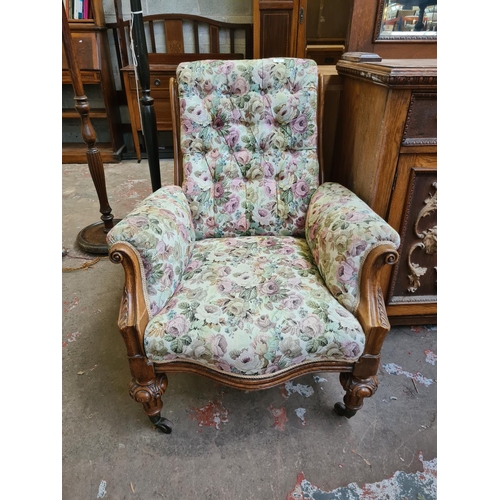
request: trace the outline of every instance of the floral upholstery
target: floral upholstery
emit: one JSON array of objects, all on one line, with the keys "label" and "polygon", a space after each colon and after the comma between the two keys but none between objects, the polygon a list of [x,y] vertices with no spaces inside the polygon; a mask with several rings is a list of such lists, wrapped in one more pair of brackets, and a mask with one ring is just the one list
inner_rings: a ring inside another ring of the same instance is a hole
[{"label": "floral upholstery", "polygon": [[318,184],[316,104],[317,72],[315,61],[285,58],[244,61],[202,61],[179,64],[177,74],[182,124],[180,138],[184,172],[183,187],[167,186],[155,192],[108,233],[108,246],[122,241],[139,256],[149,319],[144,335],[146,357],[157,363],[193,362],[238,376],[258,377],[308,362],[333,359],[355,363],[363,353],[366,336],[354,315],[359,301],[358,286],[364,259],[372,248],[386,242],[399,246],[399,235],[348,189],[334,183]]},{"label": "floral upholstery", "polygon": [[166,306],[148,324],[145,335],[145,348],[148,358],[157,362],[188,360],[238,375],[255,375],[271,373],[303,362],[326,359],[336,359],[355,362],[363,352],[365,337],[359,322],[334,299],[326,287],[316,267],[305,239],[292,237],[271,237],[249,236],[240,238],[207,239],[195,242],[191,261],[185,270],[182,282]]},{"label": "floral upholstery", "polygon": [[306,239],[319,270],[333,296],[349,311],[354,312],[359,302],[358,285],[361,274],[361,268],[364,258],[375,245],[392,242],[397,250],[401,241],[398,233],[352,192],[346,188],[336,183],[329,182],[323,184],[313,195],[307,214],[306,225]]},{"label": "floral upholstery", "polygon": [[181,188],[176,186],[168,186],[160,189],[145,199],[134,211],[121,221],[108,233],[107,242],[110,248],[115,242],[124,242],[133,248],[139,255],[144,271],[143,275],[146,301],[149,307],[150,317],[154,316],[167,302],[177,287],[183,275],[184,270],[190,260],[194,241],[194,233],[189,206]]},{"label": "floral upholstery", "polygon": [[316,113],[317,101],[317,67],[315,61],[289,58],[231,61],[210,60],[182,63],[178,66],[177,75],[182,120],[180,137],[184,174],[183,189],[192,210],[196,238],[254,235],[304,235],[305,217],[311,195],[318,186],[318,163],[316,151],[317,131]]}]

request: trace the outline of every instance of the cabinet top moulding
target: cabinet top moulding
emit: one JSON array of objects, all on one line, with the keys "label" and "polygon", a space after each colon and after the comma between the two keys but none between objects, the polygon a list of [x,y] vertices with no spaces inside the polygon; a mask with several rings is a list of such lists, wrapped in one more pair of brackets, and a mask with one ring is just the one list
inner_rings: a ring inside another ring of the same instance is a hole
[{"label": "cabinet top moulding", "polygon": [[[337,64],[337,70],[339,74],[348,75],[355,78],[371,81],[373,83],[392,88],[409,88],[423,90],[435,89],[437,85],[437,59],[386,59],[382,60],[377,54],[363,53],[345,53]],[[370,58],[370,62],[363,62]]]}]

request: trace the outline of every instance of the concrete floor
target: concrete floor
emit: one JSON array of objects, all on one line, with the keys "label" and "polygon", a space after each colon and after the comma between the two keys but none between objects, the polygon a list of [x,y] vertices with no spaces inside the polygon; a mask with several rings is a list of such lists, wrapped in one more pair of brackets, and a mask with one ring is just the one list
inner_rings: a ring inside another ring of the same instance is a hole
[{"label": "concrete floor", "polygon": [[[344,396],[336,374],[303,375],[284,386],[257,392],[244,392],[222,386],[202,377],[188,374],[169,375],[169,388],[163,397],[163,415],[174,423],[174,432],[168,436],[156,431],[139,405],[127,395],[130,375],[123,342],[116,325],[123,283],[123,268],[104,258],[89,268],[62,273],[62,431],[62,496],[63,500],[104,498],[111,499],[155,499],[280,500],[299,499],[346,500],[359,499],[420,500],[435,499],[437,478],[436,400],[437,392],[437,330],[435,325],[392,328],[384,345],[378,391],[351,420],[332,415],[333,404]],[[76,235],[84,227],[100,220],[97,195],[86,165],[63,165],[62,244],[70,253],[62,259],[62,268],[75,268],[97,257],[80,251],[75,244]],[[133,161],[104,165],[108,196],[115,218],[123,217],[152,191],[147,160]],[[170,160],[161,160],[162,184],[172,183],[172,164]]]}]

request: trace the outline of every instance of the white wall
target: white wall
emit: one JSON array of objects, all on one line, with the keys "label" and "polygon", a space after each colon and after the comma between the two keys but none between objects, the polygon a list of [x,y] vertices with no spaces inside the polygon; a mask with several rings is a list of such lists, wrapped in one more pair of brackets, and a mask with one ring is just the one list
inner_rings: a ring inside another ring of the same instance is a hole
[{"label": "white wall", "polygon": [[[143,15],[147,15],[159,13],[181,13],[198,15],[212,18],[220,21],[240,23],[252,22],[252,0],[142,0]],[[113,22],[116,20],[113,0],[103,0],[103,4],[105,16],[107,22]],[[130,2],[126,0],[122,0],[122,8],[124,19],[130,19]]]}]

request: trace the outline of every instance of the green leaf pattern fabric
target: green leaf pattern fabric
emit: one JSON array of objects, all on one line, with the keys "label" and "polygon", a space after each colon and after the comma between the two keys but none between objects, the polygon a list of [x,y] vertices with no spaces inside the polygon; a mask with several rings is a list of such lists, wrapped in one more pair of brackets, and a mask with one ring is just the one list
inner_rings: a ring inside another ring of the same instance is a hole
[{"label": "green leaf pattern fabric", "polygon": [[365,337],[359,322],[332,297],[315,265],[306,241],[302,238],[250,236],[239,238],[204,239],[195,243],[191,261],[185,270],[182,282],[164,309],[149,322],[145,335],[145,349],[149,359],[159,362],[174,362],[178,360],[187,360],[209,366],[214,369],[241,375],[261,375],[288,368],[303,362],[334,358],[354,362],[363,353]]}]

